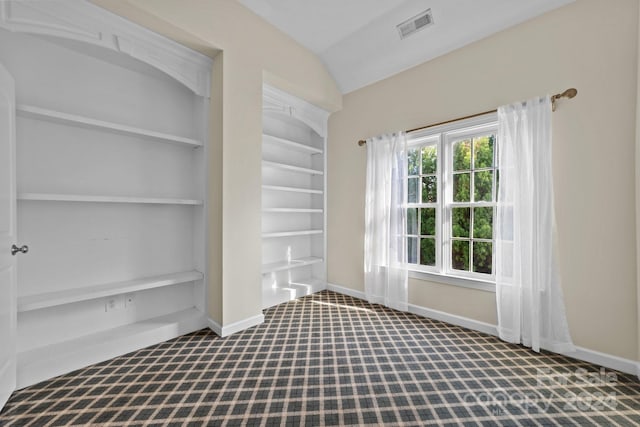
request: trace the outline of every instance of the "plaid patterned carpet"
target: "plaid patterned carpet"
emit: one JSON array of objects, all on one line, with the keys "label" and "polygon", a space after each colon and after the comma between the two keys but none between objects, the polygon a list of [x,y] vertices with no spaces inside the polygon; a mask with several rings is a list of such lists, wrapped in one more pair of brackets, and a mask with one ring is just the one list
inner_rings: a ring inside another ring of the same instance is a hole
[{"label": "plaid patterned carpet", "polygon": [[326,291],[266,310],[266,323],[223,339],[206,329],[68,374],[16,392],[0,416],[0,426],[108,425],[112,426],[173,425],[177,426],[226,425],[278,426],[319,425],[551,425],[640,426],[640,384],[633,377],[553,354],[535,354],[522,347],[506,344],[494,337],[406,313],[401,313],[336,293]]}]

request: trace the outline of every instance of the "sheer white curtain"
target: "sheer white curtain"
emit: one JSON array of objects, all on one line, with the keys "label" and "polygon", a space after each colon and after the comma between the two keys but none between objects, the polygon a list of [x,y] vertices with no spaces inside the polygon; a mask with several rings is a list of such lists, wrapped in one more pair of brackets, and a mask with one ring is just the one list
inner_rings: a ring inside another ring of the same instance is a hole
[{"label": "sheer white curtain", "polygon": [[367,163],[365,217],[365,293],[369,302],[381,304],[402,311],[407,311],[407,290],[408,286],[407,253],[405,232],[406,228],[406,208],[407,146],[405,133],[401,132],[373,138],[367,140]]},{"label": "sheer white curtain", "polygon": [[495,220],[496,236],[496,282],[499,336],[503,340],[514,343],[521,343],[538,352],[541,348],[556,352],[569,352],[574,350],[567,323],[556,256],[557,252],[553,195],[551,131],[551,102],[549,96],[498,108],[498,165],[500,170],[497,215]]}]

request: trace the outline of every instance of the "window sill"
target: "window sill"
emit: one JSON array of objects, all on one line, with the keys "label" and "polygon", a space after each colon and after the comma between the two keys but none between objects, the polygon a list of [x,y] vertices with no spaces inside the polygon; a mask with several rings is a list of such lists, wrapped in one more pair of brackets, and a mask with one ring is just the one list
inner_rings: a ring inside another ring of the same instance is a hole
[{"label": "window sill", "polygon": [[496,293],[495,282],[460,277],[436,273],[413,270],[409,270],[409,277],[411,278],[450,285],[473,289]]}]

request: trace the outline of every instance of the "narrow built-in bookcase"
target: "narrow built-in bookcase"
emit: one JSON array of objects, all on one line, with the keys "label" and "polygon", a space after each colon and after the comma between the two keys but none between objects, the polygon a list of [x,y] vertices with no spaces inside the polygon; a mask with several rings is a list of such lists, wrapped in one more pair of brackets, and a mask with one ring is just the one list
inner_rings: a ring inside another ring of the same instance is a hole
[{"label": "narrow built-in bookcase", "polygon": [[262,162],[263,184],[262,188],[263,274],[263,307],[267,308],[326,288],[326,192],[326,126],[328,113],[304,101],[269,86],[264,86]]},{"label": "narrow built-in bookcase", "polygon": [[65,372],[205,327],[206,242],[205,237],[206,125],[211,60],[85,2],[11,2],[11,7],[0,23],[0,62],[15,79],[16,99],[17,226],[19,243],[29,245],[29,252],[18,256],[17,387],[23,387]]}]

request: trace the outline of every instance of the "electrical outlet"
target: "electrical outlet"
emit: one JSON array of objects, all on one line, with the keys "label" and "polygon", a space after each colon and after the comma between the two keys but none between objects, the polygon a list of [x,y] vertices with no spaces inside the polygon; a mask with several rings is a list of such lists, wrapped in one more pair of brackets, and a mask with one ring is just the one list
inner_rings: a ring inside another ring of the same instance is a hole
[{"label": "electrical outlet", "polygon": [[115,310],[123,309],[125,306],[125,301],[124,296],[120,295],[115,295],[117,296],[108,297],[105,301],[105,312],[109,312]]},{"label": "electrical outlet", "polygon": [[126,294],[125,297],[125,308],[134,307],[135,305],[135,293],[130,293],[132,294]]}]

